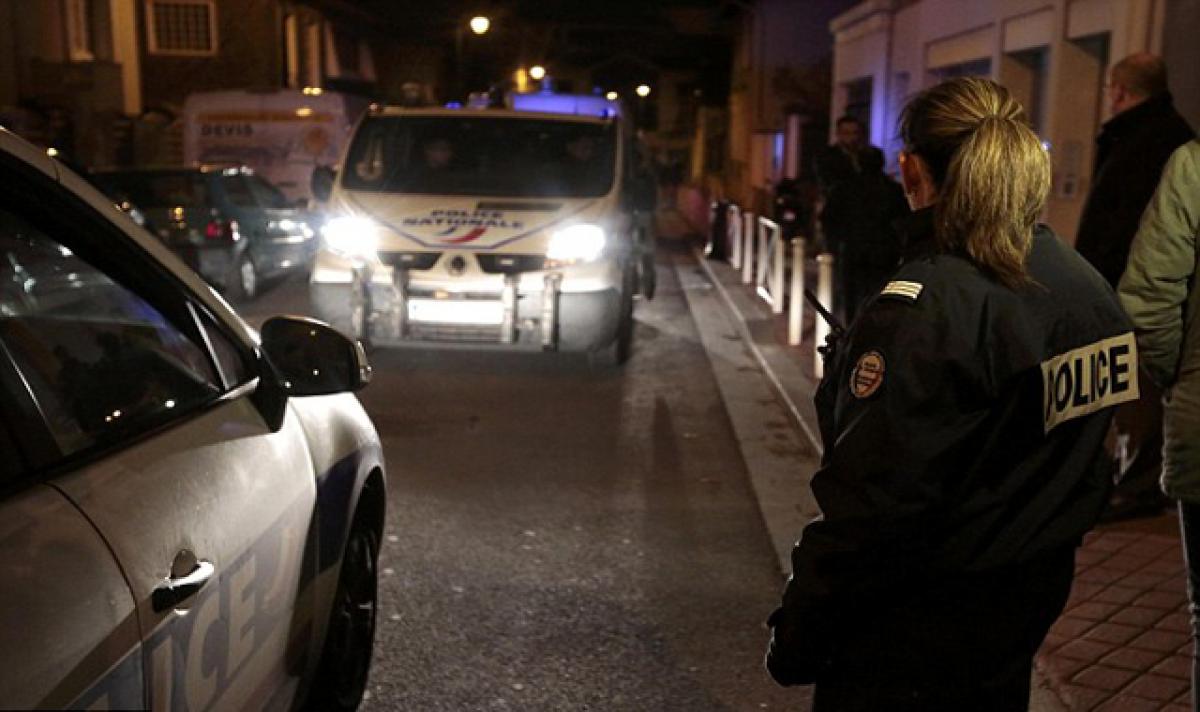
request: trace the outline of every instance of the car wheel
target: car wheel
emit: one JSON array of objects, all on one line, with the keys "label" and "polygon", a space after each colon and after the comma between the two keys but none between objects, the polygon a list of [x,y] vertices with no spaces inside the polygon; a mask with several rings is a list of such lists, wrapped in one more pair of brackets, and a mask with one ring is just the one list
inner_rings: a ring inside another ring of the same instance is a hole
[{"label": "car wheel", "polygon": [[232,274],[229,279],[229,294],[236,301],[247,301],[252,299],[257,295],[259,288],[259,276],[252,260],[247,252],[243,252],[237,260]]},{"label": "car wheel", "polygon": [[652,251],[641,256],[640,265],[640,276],[639,290],[641,295],[647,300],[651,300],[655,297],[657,282],[657,277],[654,252]]},{"label": "car wheel", "polygon": [[346,544],[323,651],[306,709],[311,710],[349,711],[357,709],[366,691],[373,649],[377,610],[377,573],[378,539],[373,529],[361,518],[357,518]]},{"label": "car wheel", "polygon": [[627,285],[621,304],[621,311],[614,340],[609,344],[590,354],[590,361],[594,367],[606,367],[613,368],[620,367],[628,361],[632,354],[635,323],[633,317],[632,285]]}]

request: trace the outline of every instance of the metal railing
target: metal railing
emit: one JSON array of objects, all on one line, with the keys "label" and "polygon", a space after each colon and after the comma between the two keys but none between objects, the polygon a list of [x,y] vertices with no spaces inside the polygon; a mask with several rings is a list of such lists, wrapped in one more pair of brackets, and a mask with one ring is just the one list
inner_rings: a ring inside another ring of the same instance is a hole
[{"label": "metal railing", "polygon": [[[734,203],[727,206],[725,235],[730,266],[739,272],[742,283],[752,288],[755,294],[769,304],[773,315],[787,314],[787,343],[791,346],[802,345],[806,284],[806,268],[808,264],[807,241],[802,237],[786,240],[780,225],[771,219],[743,210]],[[815,256],[816,276],[816,299],[826,311],[832,311],[834,268],[834,255],[823,253]],[[819,379],[823,374],[823,359],[817,348],[825,343],[831,327],[820,315],[816,315],[813,337],[814,372]]]}]

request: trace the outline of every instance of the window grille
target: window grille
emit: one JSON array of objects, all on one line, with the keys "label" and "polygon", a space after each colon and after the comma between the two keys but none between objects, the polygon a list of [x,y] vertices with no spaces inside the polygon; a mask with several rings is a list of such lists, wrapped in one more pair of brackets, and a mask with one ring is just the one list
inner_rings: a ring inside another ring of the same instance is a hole
[{"label": "window grille", "polygon": [[195,55],[213,55],[217,51],[216,9],[212,0],[148,0],[147,13],[149,52],[157,54]]}]

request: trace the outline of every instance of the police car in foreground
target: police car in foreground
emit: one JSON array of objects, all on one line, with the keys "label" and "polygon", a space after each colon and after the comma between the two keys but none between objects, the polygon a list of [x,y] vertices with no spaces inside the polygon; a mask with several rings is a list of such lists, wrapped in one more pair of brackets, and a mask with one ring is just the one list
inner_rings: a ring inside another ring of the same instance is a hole
[{"label": "police car in foreground", "polygon": [[193,272],[84,181],[12,135],[0,130],[0,406],[0,706],[11,708],[164,709],[354,709],[363,695],[374,635],[377,555],[384,517],[384,475],[379,438],[354,394],[371,376],[360,346],[316,320],[275,317],[254,334]]},{"label": "police car in foreground", "polygon": [[649,219],[653,211],[653,186],[635,171],[632,125],[621,116],[621,105],[604,97],[539,93],[510,95],[506,108],[374,108],[360,121],[339,172],[314,181],[314,193],[329,200],[329,216],[311,276],[311,299],[318,315],[356,338],[376,344],[452,343],[598,354],[604,360],[621,364],[631,353],[634,294],[652,298],[654,287],[653,239]]}]

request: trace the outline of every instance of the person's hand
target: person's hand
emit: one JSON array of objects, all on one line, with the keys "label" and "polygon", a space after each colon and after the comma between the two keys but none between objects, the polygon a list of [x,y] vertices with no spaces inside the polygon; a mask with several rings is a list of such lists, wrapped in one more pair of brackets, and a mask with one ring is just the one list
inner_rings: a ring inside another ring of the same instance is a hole
[{"label": "person's hand", "polygon": [[805,636],[797,630],[791,616],[782,608],[777,608],[768,619],[767,625],[773,629],[765,659],[765,667],[773,679],[782,686],[791,686],[813,684],[816,680],[819,670],[827,664],[827,656],[824,652],[825,646],[818,640],[820,636]]}]

